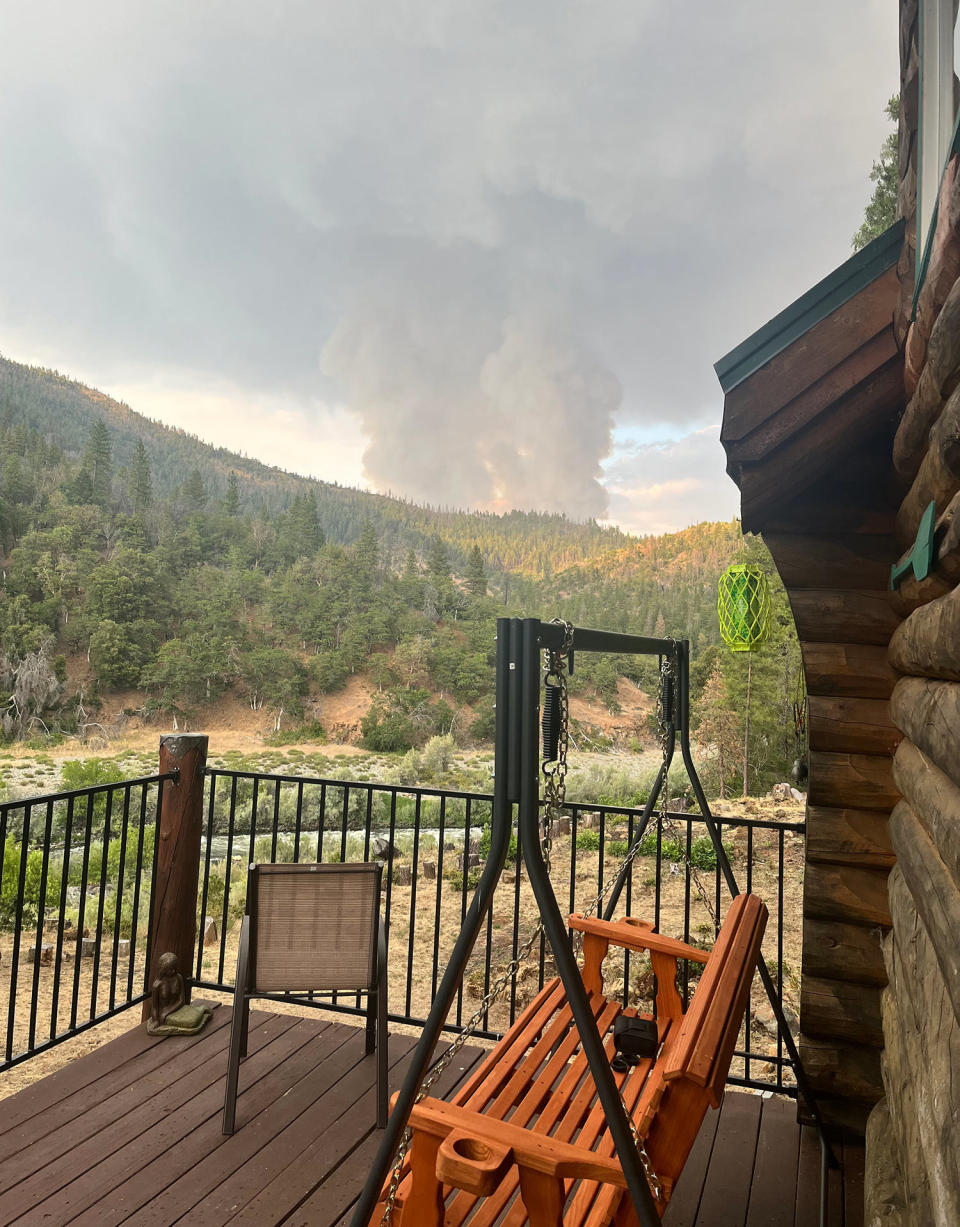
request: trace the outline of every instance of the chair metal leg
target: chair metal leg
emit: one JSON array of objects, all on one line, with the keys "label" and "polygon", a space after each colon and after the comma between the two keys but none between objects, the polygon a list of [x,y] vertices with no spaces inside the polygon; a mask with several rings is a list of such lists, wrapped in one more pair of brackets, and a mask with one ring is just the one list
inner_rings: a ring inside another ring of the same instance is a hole
[{"label": "chair metal leg", "polygon": [[240,1060],[246,1059],[248,1052],[248,1038],[250,1006],[250,999],[244,994],[240,1008],[241,1012],[240,1025],[241,1029],[240,1046]]},{"label": "chair metal leg", "polygon": [[369,1055],[373,1052],[376,1045],[376,1039],[378,1032],[378,1002],[379,988],[379,984],[368,993],[365,1032],[365,1055]]},{"label": "chair metal leg", "polygon": [[235,1001],[231,1029],[224,1106],[222,1122],[222,1134],[227,1135],[234,1133],[241,1051],[243,1040],[243,1020],[245,1012],[246,999],[242,997],[240,1002]]},{"label": "chair metal leg", "polygon": [[227,1135],[234,1133],[240,1061],[246,1055],[249,1002],[247,995],[249,964],[249,917],[245,916],[242,923],[239,943],[233,1014],[232,1018],[223,1115],[222,1120],[222,1134]]}]

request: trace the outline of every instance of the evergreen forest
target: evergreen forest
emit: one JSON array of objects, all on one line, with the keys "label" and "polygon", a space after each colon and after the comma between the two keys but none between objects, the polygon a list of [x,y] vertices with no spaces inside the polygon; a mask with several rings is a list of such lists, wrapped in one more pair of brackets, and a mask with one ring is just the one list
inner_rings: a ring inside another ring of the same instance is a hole
[{"label": "evergreen forest", "polygon": [[[469,745],[492,739],[494,622],[501,615],[556,617],[615,630],[690,638],[694,650],[694,711],[702,742],[714,747],[720,785],[734,783],[742,766],[747,663],[721,646],[716,616],[716,580],[730,561],[758,562],[770,576],[774,613],[770,639],[752,660],[752,711],[748,774],[754,789],[786,774],[797,751],[791,713],[798,686],[799,652],[785,595],[762,541],[742,537],[738,523],[701,523],[678,533],[638,538],[598,524],[528,511],[497,515],[431,507],[297,476],[213,446],[156,422],[59,374],[0,359],[0,734],[7,741],[85,736],[107,701],[120,695],[127,711],[161,726],[216,727],[217,706],[227,694],[268,715],[276,738],[323,740],[322,701],[360,673],[372,694],[359,734],[372,751],[405,751],[439,734]],[[616,711],[620,677],[654,693],[657,664],[632,658],[579,657],[573,689]],[[637,744],[650,740],[651,728],[637,728]]]}]

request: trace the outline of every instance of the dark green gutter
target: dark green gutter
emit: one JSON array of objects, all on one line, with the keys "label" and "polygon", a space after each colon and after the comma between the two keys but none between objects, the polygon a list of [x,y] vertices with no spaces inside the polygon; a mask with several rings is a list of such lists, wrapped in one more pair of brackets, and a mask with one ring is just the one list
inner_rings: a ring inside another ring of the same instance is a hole
[{"label": "dark green gutter", "polygon": [[900,220],[871,242],[716,363],[714,368],[724,393],[728,393],[844,303],[852,298],[898,261],[904,241],[904,222]]}]

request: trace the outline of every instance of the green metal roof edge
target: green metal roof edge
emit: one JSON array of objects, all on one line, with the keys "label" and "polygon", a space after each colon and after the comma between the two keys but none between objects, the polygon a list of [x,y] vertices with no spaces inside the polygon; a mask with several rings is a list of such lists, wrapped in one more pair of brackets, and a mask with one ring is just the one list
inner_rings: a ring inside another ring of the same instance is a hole
[{"label": "green metal roof edge", "polygon": [[715,363],[714,368],[724,394],[728,393],[844,303],[848,301],[898,261],[902,248],[904,236],[904,221],[900,220],[854,255],[744,341]]}]

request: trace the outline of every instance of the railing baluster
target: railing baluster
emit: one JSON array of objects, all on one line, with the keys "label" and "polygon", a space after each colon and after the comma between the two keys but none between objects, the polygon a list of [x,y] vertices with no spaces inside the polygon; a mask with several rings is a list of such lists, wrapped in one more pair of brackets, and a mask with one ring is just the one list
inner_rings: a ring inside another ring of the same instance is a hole
[{"label": "railing baluster", "polygon": [[[439,974],[439,936],[441,925],[443,854],[446,812],[446,797],[441,797],[440,806],[437,862],[433,944],[433,964],[431,986],[431,1003],[436,996]],[[489,959],[487,969],[489,974]]]},{"label": "railing baluster", "polygon": [[299,863],[300,857],[301,828],[302,820],[304,789],[304,783],[301,779],[297,784],[297,793],[293,858],[294,863]]},{"label": "railing baluster", "polygon": [[214,823],[215,798],[217,778],[216,773],[208,773],[209,781],[209,788],[207,814],[207,824],[202,872],[201,899],[198,932],[196,967],[196,981],[203,979],[203,962],[205,943],[206,914],[212,858],[212,846]]},{"label": "railing baluster", "polygon": [[75,799],[71,796],[67,801],[64,841],[64,850],[61,871],[61,885],[59,905],[58,928],[54,967],[54,973],[51,1006],[50,1042],[57,1036],[59,1020],[59,1002],[66,906],[68,891],[69,873]]},{"label": "railing baluster", "polygon": [[53,813],[53,801],[48,801],[46,806],[40,882],[39,886],[38,903],[37,930],[36,935],[27,1049],[32,1050],[35,1044],[40,970],[45,925],[46,897]]},{"label": "railing baluster", "polygon": [[128,971],[127,999],[133,998],[133,987],[135,972],[137,945],[139,930],[139,914],[141,887],[143,872],[143,847],[145,834],[148,793],[148,785],[140,785],[141,794],[137,848],[136,872],[134,878],[134,893],[132,909],[130,944],[130,960]]},{"label": "railing baluster", "polygon": [[231,780],[231,790],[229,802],[226,859],[224,875],[224,896],[222,909],[221,934],[218,962],[218,982],[223,984],[226,944],[226,938],[229,916],[233,852],[233,844],[236,810],[238,777],[234,775]]},{"label": "railing baluster", "polygon": [[416,928],[416,905],[418,878],[418,862],[422,805],[422,797],[419,790],[416,795],[414,817],[414,833],[411,870],[407,964],[406,983],[406,1013],[410,1015],[411,1009]]},{"label": "railing baluster", "polygon": [[93,830],[94,791],[87,793],[87,800],[82,861],[74,973],[73,997],[71,1002],[70,1029],[76,1028],[83,949],[86,895],[88,880],[90,848]]},{"label": "railing baluster", "polygon": [[271,845],[271,863],[276,863],[277,855],[277,847],[280,818],[280,799],[281,779],[277,778],[274,785],[274,796],[273,819]]},{"label": "railing baluster", "polygon": [[[15,1021],[17,1010],[18,967],[21,942],[22,913],[18,910],[15,922],[11,964],[6,1051],[5,1055],[8,1060],[14,1055]],[[23,900],[29,851],[29,841],[31,814],[31,803],[26,801],[23,805],[24,812],[17,895],[18,900]],[[31,1014],[34,1008],[31,1002]]]},{"label": "railing baluster", "polygon": [[113,1012],[116,1005],[116,984],[119,953],[120,929],[121,925],[129,815],[131,788],[129,784],[124,786],[124,798],[122,811],[119,861],[118,865],[116,894],[114,910],[113,945],[110,976],[109,1011]]},{"label": "railing baluster", "polygon": [[112,811],[114,789],[107,790],[105,801],[105,816],[102,840],[98,900],[91,985],[90,1020],[96,1018],[96,1008],[99,992],[99,974],[101,958],[102,930],[105,907],[106,879],[108,866]]}]

